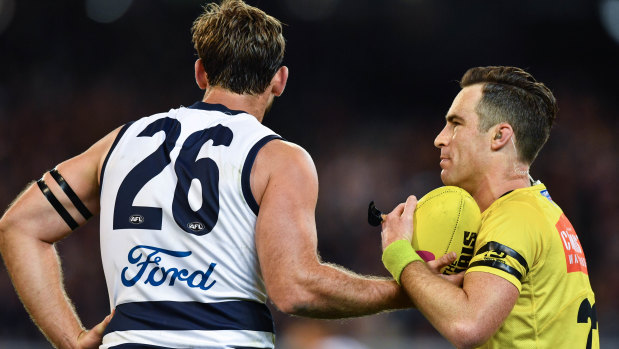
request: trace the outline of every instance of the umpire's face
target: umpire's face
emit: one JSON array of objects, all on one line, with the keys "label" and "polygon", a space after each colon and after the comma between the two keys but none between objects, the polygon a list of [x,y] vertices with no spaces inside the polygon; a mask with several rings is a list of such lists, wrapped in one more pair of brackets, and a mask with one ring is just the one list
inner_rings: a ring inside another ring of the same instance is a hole
[{"label": "umpire's face", "polygon": [[482,96],[482,83],[463,88],[455,98],[446,116],[446,124],[434,141],[435,146],[440,149],[440,156],[441,178],[444,184],[459,186],[473,194],[485,178],[484,170],[487,166],[490,159],[490,145],[491,137],[488,132],[480,132],[478,128],[479,117],[475,109]]}]

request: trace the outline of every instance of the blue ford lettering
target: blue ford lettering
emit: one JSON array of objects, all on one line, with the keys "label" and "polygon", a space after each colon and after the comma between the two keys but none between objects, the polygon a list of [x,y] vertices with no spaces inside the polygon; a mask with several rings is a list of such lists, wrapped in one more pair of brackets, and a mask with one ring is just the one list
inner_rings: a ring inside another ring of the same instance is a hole
[{"label": "blue ford lettering", "polygon": [[[128,262],[137,268],[137,273],[132,277],[128,277],[129,271],[129,266],[123,268],[121,275],[121,279],[124,286],[131,287],[141,280],[144,275],[148,275],[144,278],[144,284],[150,284],[154,286],[159,286],[165,283],[169,279],[168,286],[174,286],[176,280],[184,282],[191,288],[199,288],[206,291],[216,283],[215,279],[207,285],[207,283],[217,263],[211,263],[206,271],[195,270],[191,273],[186,269],[179,269],[175,267],[165,267],[159,264],[163,258],[157,254],[166,255],[175,258],[185,258],[193,253],[190,251],[172,251],[161,248],[144,245],[138,245],[131,249],[128,254]],[[150,266],[150,271],[146,273]]]}]

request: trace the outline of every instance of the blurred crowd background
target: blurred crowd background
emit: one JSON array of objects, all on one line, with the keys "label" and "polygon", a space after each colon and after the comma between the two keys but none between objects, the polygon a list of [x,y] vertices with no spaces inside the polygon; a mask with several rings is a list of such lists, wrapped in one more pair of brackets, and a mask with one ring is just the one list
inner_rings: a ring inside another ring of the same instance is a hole
[{"label": "blurred crowd background", "polygon": [[[285,63],[291,70],[285,95],[277,100],[264,124],[311,152],[321,181],[317,215],[319,250],[324,260],[366,274],[387,275],[380,261],[380,231],[367,225],[367,205],[371,199],[386,211],[412,194],[419,196],[440,185],[439,153],[432,142],[444,123],[444,116],[459,89],[457,81],[470,66],[513,65],[525,68],[554,91],[561,110],[549,141],[532,167],[532,175],[546,184],[554,200],[563,208],[578,233],[586,255],[596,299],[602,347],[619,347],[619,233],[618,152],[619,76],[619,0],[525,0],[521,1],[393,0],[247,0],[284,22],[287,44]],[[66,158],[76,155],[116,127],[137,118],[195,102],[203,97],[193,80],[194,55],[189,28],[205,2],[194,0],[138,0],[32,1],[0,0],[0,207],[6,208],[27,183]],[[320,321],[292,317],[274,310],[279,348],[307,349],[428,347],[450,347],[417,311],[409,310],[352,320]],[[66,288],[86,326],[91,327],[110,312],[99,252],[98,222],[96,218],[57,245],[65,270]],[[17,298],[4,267],[0,272],[0,347],[48,347]]]}]

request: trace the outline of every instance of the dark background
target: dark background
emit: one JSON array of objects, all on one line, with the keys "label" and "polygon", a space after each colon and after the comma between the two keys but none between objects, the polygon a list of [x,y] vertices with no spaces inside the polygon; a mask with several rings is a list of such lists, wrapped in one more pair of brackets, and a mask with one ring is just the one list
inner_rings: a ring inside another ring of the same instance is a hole
[{"label": "dark background", "polygon": [[[319,249],[325,261],[337,263],[360,273],[386,275],[380,262],[380,233],[366,223],[367,202],[374,199],[385,211],[413,193],[419,197],[440,184],[439,152],[431,142],[444,124],[444,116],[459,88],[457,82],[468,67],[488,65],[515,65],[526,69],[555,92],[561,110],[549,141],[532,167],[532,176],[543,181],[575,227],[585,251],[596,299],[602,346],[615,342],[619,327],[619,253],[617,181],[618,173],[618,127],[619,35],[611,30],[619,25],[619,1],[569,0],[484,1],[430,0],[301,0],[247,1],[285,22],[284,34],[287,41],[285,64],[291,69],[287,89],[265,120],[265,125],[310,151],[316,164],[321,184],[317,214]],[[116,127],[134,119],[198,101],[202,96],[193,79],[194,55],[189,28],[201,11],[201,1],[143,0],[32,1],[0,0],[0,207],[6,207],[27,183],[66,158],[76,155]],[[281,347],[319,349],[315,342],[324,337],[355,340],[369,347],[416,343],[439,336],[417,311],[412,310],[347,321],[313,321],[274,312]],[[98,219],[94,220],[58,245],[64,266],[67,290],[86,326],[91,327],[110,312],[99,252]],[[23,309],[4,269],[0,273],[0,345],[21,339],[25,348],[43,340]]]}]

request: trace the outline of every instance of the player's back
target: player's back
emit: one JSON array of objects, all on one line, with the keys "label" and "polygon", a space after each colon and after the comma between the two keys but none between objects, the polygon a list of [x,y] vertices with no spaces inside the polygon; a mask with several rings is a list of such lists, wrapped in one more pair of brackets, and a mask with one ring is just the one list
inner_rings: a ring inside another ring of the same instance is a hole
[{"label": "player's back", "polygon": [[267,297],[255,249],[254,232],[258,206],[252,194],[249,179],[255,155],[265,143],[279,137],[247,113],[229,110],[222,106],[199,102],[188,108],[180,108],[138,120],[123,127],[105,160],[101,173],[101,251],[111,306],[117,310],[106,332],[102,347],[106,348],[128,343],[138,343],[163,347],[197,347],[208,348],[253,347],[273,347],[273,322],[265,302]]}]

